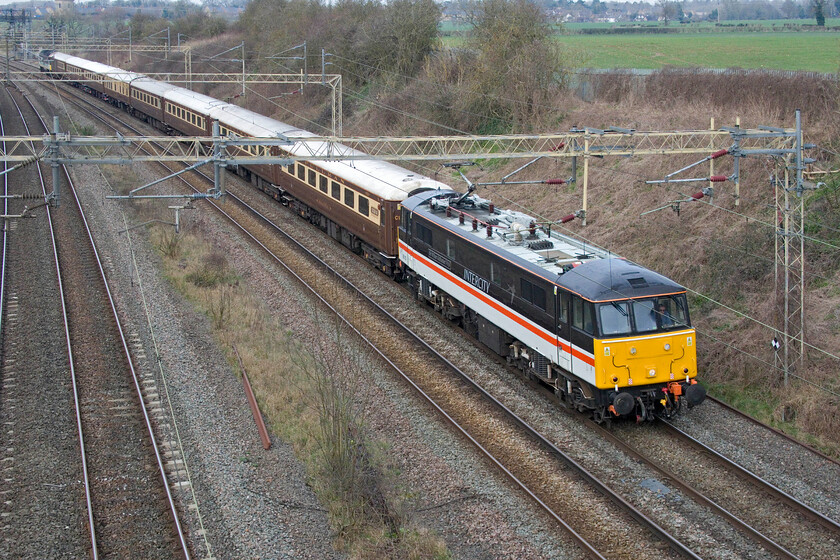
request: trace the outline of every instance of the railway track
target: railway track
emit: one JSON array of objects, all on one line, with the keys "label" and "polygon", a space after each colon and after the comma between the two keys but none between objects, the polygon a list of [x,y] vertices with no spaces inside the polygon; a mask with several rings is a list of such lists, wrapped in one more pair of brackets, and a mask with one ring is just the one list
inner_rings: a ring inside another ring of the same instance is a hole
[{"label": "railway track", "polygon": [[[238,203],[239,209],[222,208],[212,201],[208,201],[232,223],[261,247],[279,264],[284,267],[329,308],[351,326],[358,321],[348,318],[357,314],[360,306],[373,306],[378,314],[384,313],[403,334],[400,348],[394,348],[393,338],[388,342],[374,340],[357,328],[352,327],[451,423],[494,464],[529,496],[574,539],[587,554],[595,558],[620,557],[631,554],[639,558],[668,556],[669,547],[677,557],[698,558],[690,549],[579,466],[569,457],[473,382],[469,376],[423,342],[421,338],[363,294],[357,287],[286,234],[280,228],[232,193],[229,198]],[[313,286],[323,285],[324,276],[342,282],[347,295],[336,298],[343,304],[325,300]],[[465,396],[471,390],[481,394],[479,407],[464,408]],[[601,515],[609,515],[615,530],[607,536],[599,529]],[[461,380],[444,387],[439,382],[440,378],[452,377],[454,372]],[[76,101],[93,108],[93,117],[101,108],[72,93]],[[110,114],[126,130],[137,132],[134,126]],[[616,541],[615,534],[622,523],[627,538]],[[654,537],[640,540],[634,537],[641,529]],[[580,492],[586,493],[588,506],[580,507]],[[584,482],[588,489],[575,488],[574,477]],[[285,237],[286,247],[278,247],[278,234]],[[284,263],[296,260],[301,264],[293,269]],[[206,183],[192,188],[199,192],[206,192]],[[300,253],[306,253],[309,264],[300,261]],[[177,170],[164,165],[169,174]],[[412,339],[409,347],[406,343],[405,335]],[[262,230],[258,235],[254,233],[255,226]],[[394,360],[395,355],[408,364]],[[437,369],[428,367],[436,361]],[[615,513],[616,505],[623,513]],[[213,180],[204,175],[204,182]],[[313,258],[318,267],[311,267]]]},{"label": "railway track", "polygon": [[840,531],[840,524],[689,435],[667,421],[660,421],[642,431],[626,427],[609,430],[588,421],[590,428],[625,452],[650,466],[659,476],[658,482],[683,493],[725,518],[735,527],[755,540],[776,557],[793,559],[831,557]]},{"label": "railway track", "polygon": [[[795,553],[791,552],[784,548],[784,546],[778,544],[772,539],[766,536],[760,532],[750,526],[749,523],[743,521],[737,518],[737,516],[733,516],[718,506],[714,505],[712,508],[716,513],[717,515],[721,515],[726,518],[732,523],[738,527],[740,531],[744,531],[745,533],[749,535],[749,538],[755,539],[760,545],[771,551],[775,554],[781,557],[797,557]],[[562,481],[552,480],[547,480],[543,479],[537,486],[550,487],[558,487]],[[546,440],[546,442],[543,442],[543,453],[546,449],[551,454],[556,454],[560,451],[555,446]],[[510,470],[509,476],[514,478],[518,478],[532,480],[539,480],[539,477],[532,478],[532,475],[528,474],[521,475],[517,475],[514,470]],[[261,242],[256,239],[257,235],[249,234],[259,243],[264,247],[275,244],[273,241],[266,241],[271,238],[260,236],[263,241]],[[475,414],[487,417],[498,418],[493,415],[498,413],[496,413],[483,410],[474,412]],[[460,395],[462,398],[465,391],[464,387],[452,389],[451,395]],[[268,226],[269,220],[261,217],[256,220],[259,222],[263,222],[261,227],[276,228],[276,225]],[[631,552],[627,550],[616,551],[615,549],[612,549],[607,552],[607,554],[612,555],[616,554],[620,555]],[[521,420],[515,421],[518,425],[518,429],[530,430],[527,424]],[[687,550],[681,550],[682,545],[675,545],[671,541],[671,546],[676,550],[680,550],[685,554],[691,555],[692,553],[686,549]],[[509,439],[522,436],[514,436],[512,432],[505,432],[506,438]],[[543,498],[538,495],[534,492],[531,492],[532,497],[536,497],[540,501],[544,501]],[[386,351],[383,353],[389,356],[393,356],[396,351],[392,350],[390,351]],[[438,381],[431,379],[425,381],[426,383],[430,383],[433,385]],[[546,466],[541,466],[536,468],[534,472],[544,470]],[[342,276],[338,273],[333,271],[328,274],[338,277]],[[481,447],[485,447],[478,438],[473,443],[478,443]],[[442,401],[446,401],[446,397],[432,397],[433,399],[437,398]],[[712,500],[705,499],[695,498],[701,501],[705,501],[707,504]],[[450,403],[447,407],[453,407],[453,406],[457,408],[457,404]],[[829,526],[824,527],[827,531],[831,531],[830,523]],[[371,336],[371,341],[376,345],[376,341]],[[597,553],[593,551],[589,552],[597,557]],[[451,418],[450,421],[457,422],[456,418]],[[238,201],[238,200],[235,196],[231,195],[231,198]],[[440,377],[433,374],[431,378]],[[565,507],[569,504],[564,504],[559,507]],[[421,342],[423,341],[418,338],[419,343],[425,344]],[[327,266],[322,263],[318,266]],[[228,218],[229,219],[234,220],[233,216]],[[633,454],[631,451],[627,450],[628,453]],[[496,460],[499,462],[497,464],[502,462],[502,460]],[[663,537],[667,540],[664,542],[668,542],[667,537]],[[285,258],[290,258],[287,254]],[[426,346],[426,351],[430,350]],[[442,360],[438,356],[437,360]],[[496,406],[497,407],[501,406],[498,403]],[[504,405],[501,405],[502,409],[504,409]],[[532,434],[528,437],[533,437],[533,432]],[[252,209],[251,210],[252,212],[257,212]],[[317,283],[314,285],[323,285]],[[365,330],[363,327],[359,330]],[[566,463],[568,469],[568,460]],[[490,448],[491,444],[486,447]],[[442,361],[446,361],[444,357]],[[619,501],[623,501],[620,497]],[[372,302],[367,303],[372,305]],[[394,319],[397,323],[400,322]],[[347,280],[341,279],[345,282]],[[481,397],[486,399],[488,397]],[[587,476],[582,474],[581,474],[581,476]],[[632,553],[639,553],[636,551]],[[312,289],[313,293],[316,292]],[[488,437],[487,435],[482,437]],[[541,453],[538,450],[537,453]],[[527,489],[526,492],[530,492]],[[550,505],[548,509],[551,509]],[[495,418],[493,421],[496,422]],[[632,512],[630,515],[633,516]],[[293,274],[298,275],[293,272]],[[253,215],[256,216],[256,213]],[[662,535],[659,536],[662,538]],[[276,256],[273,258],[277,258]],[[358,320],[356,323],[358,324]],[[474,388],[471,390],[475,390]],[[492,440],[492,436],[490,439]],[[552,467],[548,467],[549,469]]]},{"label": "railway track", "polygon": [[[73,395],[86,515],[85,529],[89,535],[89,554],[94,558],[116,558],[142,556],[191,557],[164,471],[162,454],[158,448],[141,386],[105,272],[71,178],[64,170],[70,195],[58,213],[46,210],[53,247],[53,254],[64,323],[64,336]],[[45,131],[47,127],[33,106],[22,109],[12,95],[12,99],[25,126],[27,113],[36,117]],[[41,188],[47,195],[42,176]]]},{"label": "railway track", "polygon": [[827,455],[816,448],[790,435],[783,431],[768,425],[748,414],[714,397],[707,396],[707,399],[721,407],[727,411],[764,430],[767,430],[779,437],[802,449],[814,454],[826,461],[834,464],[840,466],[840,461]]}]

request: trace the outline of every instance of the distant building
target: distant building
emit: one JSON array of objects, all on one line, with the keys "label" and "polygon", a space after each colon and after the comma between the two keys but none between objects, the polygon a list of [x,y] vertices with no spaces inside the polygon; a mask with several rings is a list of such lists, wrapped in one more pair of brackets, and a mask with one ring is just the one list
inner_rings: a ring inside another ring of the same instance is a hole
[{"label": "distant building", "polygon": [[67,14],[75,12],[75,7],[74,0],[55,0],[55,9],[56,13],[61,14]]}]

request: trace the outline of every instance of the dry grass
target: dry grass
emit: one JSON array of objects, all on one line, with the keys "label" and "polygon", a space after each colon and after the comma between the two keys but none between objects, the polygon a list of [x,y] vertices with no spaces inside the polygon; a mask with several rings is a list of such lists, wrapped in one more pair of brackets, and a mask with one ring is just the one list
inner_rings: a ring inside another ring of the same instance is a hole
[{"label": "dry grass", "polygon": [[206,315],[232,367],[236,370],[238,362],[232,349],[236,347],[248,374],[261,408],[273,433],[291,444],[300,460],[306,465],[311,485],[326,508],[336,537],[335,546],[349,553],[354,558],[449,558],[444,542],[425,528],[416,526],[403,512],[402,490],[397,473],[393,472],[386,442],[378,441],[368,433],[365,417],[371,406],[364,391],[371,374],[352,340],[344,340],[343,330],[336,322],[313,314],[305,326],[296,324],[294,332],[285,325],[279,313],[269,308],[240,281],[224,257],[197,233],[180,234],[174,253],[170,235],[165,229],[154,228],[153,237],[164,259],[165,271],[172,285]]}]

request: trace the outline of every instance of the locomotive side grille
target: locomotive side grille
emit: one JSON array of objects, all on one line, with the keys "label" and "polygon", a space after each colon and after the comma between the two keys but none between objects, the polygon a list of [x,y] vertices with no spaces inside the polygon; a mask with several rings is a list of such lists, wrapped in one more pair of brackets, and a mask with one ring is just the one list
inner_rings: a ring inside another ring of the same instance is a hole
[{"label": "locomotive side grille", "polygon": [[550,376],[550,361],[546,358],[540,354],[536,352],[532,352],[533,357],[532,366],[539,376],[548,377]]}]

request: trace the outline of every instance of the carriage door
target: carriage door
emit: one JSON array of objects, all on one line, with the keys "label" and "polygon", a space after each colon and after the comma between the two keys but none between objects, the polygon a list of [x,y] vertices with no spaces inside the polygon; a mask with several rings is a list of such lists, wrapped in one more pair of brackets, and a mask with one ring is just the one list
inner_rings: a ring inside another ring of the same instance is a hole
[{"label": "carriage door", "polygon": [[564,369],[571,372],[571,358],[569,308],[569,294],[565,292],[559,291],[557,286],[554,287],[555,297],[555,308],[557,347],[557,363]]}]

